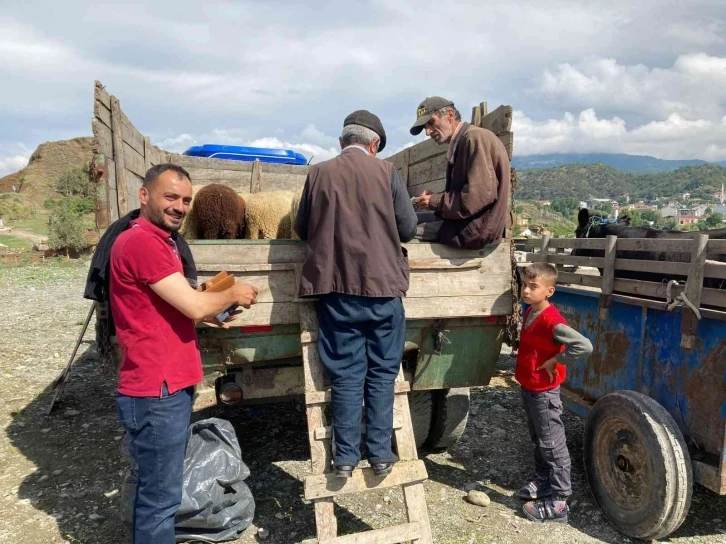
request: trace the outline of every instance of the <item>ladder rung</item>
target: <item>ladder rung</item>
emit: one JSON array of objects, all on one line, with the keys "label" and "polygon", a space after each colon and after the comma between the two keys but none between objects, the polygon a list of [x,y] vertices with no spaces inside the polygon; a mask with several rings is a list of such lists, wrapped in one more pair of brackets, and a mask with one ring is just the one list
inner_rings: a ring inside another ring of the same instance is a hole
[{"label": "ladder rung", "polygon": [[[331,399],[330,389],[326,390],[305,392],[306,405],[315,404],[330,403]],[[394,393],[406,393],[410,391],[410,384],[405,381],[401,382],[394,382]]]},{"label": "ladder rung", "polygon": [[355,469],[352,478],[337,478],[333,472],[320,475],[310,475],[306,477],[304,482],[305,500],[312,500],[346,494],[357,493],[369,490],[386,488],[401,485],[425,481],[428,477],[425,465],[422,460],[395,463],[390,474],[383,477],[375,476],[373,469],[368,467]]},{"label": "ladder rung", "polygon": [[396,544],[418,539],[420,536],[420,527],[418,522],[413,522],[395,526],[337,537],[332,539],[325,539],[318,541],[322,544]]},{"label": "ladder rung", "polygon": [[[326,440],[332,438],[332,426],[326,426],[324,427],[316,428],[314,432],[314,438],[317,440]],[[397,430],[402,428],[402,423],[394,419],[393,425],[393,429]],[[365,427],[363,424],[362,431]]]}]

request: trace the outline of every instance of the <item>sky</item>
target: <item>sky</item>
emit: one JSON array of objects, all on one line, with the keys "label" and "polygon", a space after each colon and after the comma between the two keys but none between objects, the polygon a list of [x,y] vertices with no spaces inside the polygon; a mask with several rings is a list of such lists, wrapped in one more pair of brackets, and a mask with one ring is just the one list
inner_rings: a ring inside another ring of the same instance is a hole
[{"label": "sky", "polygon": [[389,138],[383,157],[424,139],[408,134],[419,102],[426,96],[441,95],[453,101],[468,120],[473,106],[487,100],[490,111],[502,103],[514,106],[514,155],[598,152],[645,154],[667,159],[726,160],[726,3],[722,0],[627,0],[430,2],[426,0],[376,0],[364,2],[213,2],[156,0],[148,5],[65,0],[61,2],[4,2],[0,12],[0,176],[19,170],[39,143],[91,134],[94,79],[101,81],[140,131],[165,150],[181,152],[192,145],[207,143],[291,148],[318,162],[335,156],[344,117],[355,109],[369,109],[381,118]]}]

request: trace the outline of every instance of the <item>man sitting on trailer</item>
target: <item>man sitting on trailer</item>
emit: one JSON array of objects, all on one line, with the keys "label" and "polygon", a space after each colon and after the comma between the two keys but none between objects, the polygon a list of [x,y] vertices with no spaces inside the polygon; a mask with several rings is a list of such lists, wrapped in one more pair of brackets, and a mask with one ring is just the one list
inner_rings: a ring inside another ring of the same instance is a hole
[{"label": "man sitting on trailer", "polygon": [[455,247],[477,250],[487,244],[499,242],[505,234],[509,212],[510,182],[510,166],[507,151],[499,139],[490,131],[461,121],[461,116],[451,100],[434,96],[425,99],[418,107],[416,121],[410,130],[411,135],[418,135],[422,130],[438,144],[449,144],[446,155],[447,163],[445,192],[436,194],[426,190],[412,201],[418,210],[432,210],[439,220],[423,223],[418,227],[416,237],[424,241],[438,242]]},{"label": "man sitting on trailer", "polygon": [[138,479],[133,512],[133,543],[175,543],[174,518],[182,500],[183,468],[187,430],[191,414],[194,386],[202,381],[202,368],[194,322],[215,316],[235,304],[246,307],[256,302],[257,288],[240,282],[221,292],[200,292],[192,288],[185,277],[177,245],[172,234],[180,228],[192,200],[192,188],[189,174],[181,167],[170,164],[160,164],[149,169],[139,190],[140,214],[116,239],[111,249],[110,266],[110,305],[123,358],[118,377],[117,409],[120,422],[128,434],[128,448]]},{"label": "man sitting on trailer", "polygon": [[317,344],[321,361],[330,378],[332,387],[333,428],[336,447],[334,464],[337,477],[350,478],[360,459],[362,402],[365,397],[366,413],[366,453],[374,472],[378,476],[389,474],[395,461],[391,446],[393,424],[394,381],[399,371],[405,339],[405,317],[401,297],[405,296],[409,282],[407,257],[400,244],[413,239],[417,221],[405,184],[392,163],[374,158],[385,147],[386,135],[378,116],[360,109],[346,117],[340,141],[342,151],[338,157],[311,167],[301,198],[295,229],[300,238],[307,241],[307,254],[302,267],[299,296],[319,296],[318,311],[319,328]]}]

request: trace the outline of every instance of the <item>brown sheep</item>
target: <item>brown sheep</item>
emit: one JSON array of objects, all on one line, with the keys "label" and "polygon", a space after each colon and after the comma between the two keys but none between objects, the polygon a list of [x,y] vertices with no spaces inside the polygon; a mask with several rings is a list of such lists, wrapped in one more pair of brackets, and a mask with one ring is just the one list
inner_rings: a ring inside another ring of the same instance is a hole
[{"label": "brown sheep", "polygon": [[191,239],[234,239],[243,237],[245,225],[245,200],[230,187],[220,184],[210,184],[201,188],[194,197],[191,209],[185,222],[184,235]]}]

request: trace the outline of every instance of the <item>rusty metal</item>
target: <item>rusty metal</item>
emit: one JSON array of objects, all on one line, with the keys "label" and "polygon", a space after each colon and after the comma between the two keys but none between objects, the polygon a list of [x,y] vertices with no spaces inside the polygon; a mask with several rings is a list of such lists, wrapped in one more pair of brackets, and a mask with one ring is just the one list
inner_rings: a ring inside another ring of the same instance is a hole
[{"label": "rusty metal", "polygon": [[[669,313],[661,308],[626,303],[621,297],[614,297],[606,319],[598,319],[599,293],[559,286],[552,300],[571,325],[591,340],[594,350],[589,359],[568,365],[565,400],[581,415],[587,415],[587,403],[591,403],[610,393],[621,390],[636,390],[653,398],[671,414],[693,452],[702,454],[699,467],[693,467],[696,481],[718,493],[726,494],[726,322],[706,316],[698,322],[696,340],[693,349],[681,349],[681,308]],[[584,401],[575,404],[568,396]]]}]

